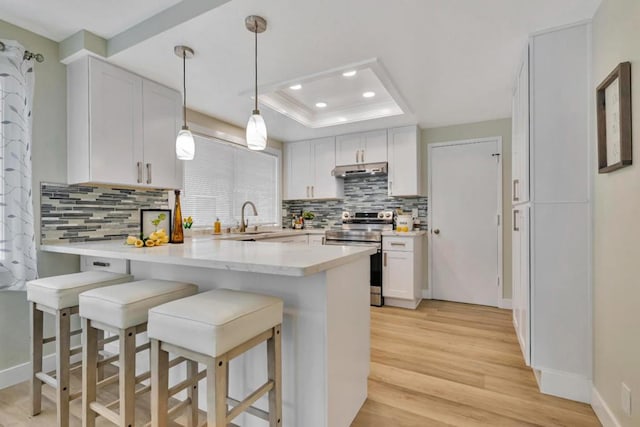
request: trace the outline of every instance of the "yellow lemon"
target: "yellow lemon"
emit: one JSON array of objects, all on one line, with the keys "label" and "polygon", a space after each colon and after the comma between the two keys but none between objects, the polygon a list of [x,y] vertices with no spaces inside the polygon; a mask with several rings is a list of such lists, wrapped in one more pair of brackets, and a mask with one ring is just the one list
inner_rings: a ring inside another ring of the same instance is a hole
[{"label": "yellow lemon", "polygon": [[160,229],[155,232],[157,234],[166,234],[166,231],[164,229]]},{"label": "yellow lemon", "polygon": [[139,240],[136,240],[134,244],[135,246],[135,247],[139,248],[144,246],[144,242],[142,240],[138,239]]},{"label": "yellow lemon", "polygon": [[154,240],[158,239],[157,238],[157,232],[153,232],[149,235],[149,239]]},{"label": "yellow lemon", "polygon": [[165,235],[165,236],[162,237],[161,241],[164,245],[165,244],[169,242],[169,237]]},{"label": "yellow lemon", "polygon": [[162,243],[163,242],[159,239],[155,239],[154,242],[154,246],[160,246]]},{"label": "yellow lemon", "polygon": [[128,236],[126,242],[129,245],[134,245],[138,239],[134,236]]},{"label": "yellow lemon", "polygon": [[145,246],[149,247],[153,247],[154,245],[154,241],[150,239],[147,239],[145,243]]}]

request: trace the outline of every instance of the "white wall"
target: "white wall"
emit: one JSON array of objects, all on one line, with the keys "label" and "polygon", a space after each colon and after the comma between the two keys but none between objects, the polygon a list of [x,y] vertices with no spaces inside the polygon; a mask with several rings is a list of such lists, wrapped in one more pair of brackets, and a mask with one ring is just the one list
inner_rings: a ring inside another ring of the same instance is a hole
[{"label": "white wall", "polygon": [[[600,83],[620,62],[631,61],[632,68],[633,165],[609,174],[595,175],[594,182],[594,379],[595,387],[622,426],[640,426],[640,154],[640,0],[604,0],[593,19],[593,37],[592,94]],[[624,381],[633,391],[633,417],[627,417],[621,410],[621,385]],[[592,154],[597,157],[595,133],[595,122],[592,127]],[[595,115],[595,104],[591,108]]]}]

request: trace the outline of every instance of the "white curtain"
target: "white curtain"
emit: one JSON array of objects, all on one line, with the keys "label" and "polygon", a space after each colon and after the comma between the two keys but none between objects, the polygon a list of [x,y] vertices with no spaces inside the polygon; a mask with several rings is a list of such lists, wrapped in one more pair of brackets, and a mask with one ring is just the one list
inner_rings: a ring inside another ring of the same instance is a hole
[{"label": "white curtain", "polygon": [[1,40],[4,45],[4,50],[0,52],[0,179],[0,290],[24,290],[26,282],[37,277],[36,247],[32,195],[32,134],[32,105],[34,81],[33,61],[23,61],[24,48],[15,41]]}]

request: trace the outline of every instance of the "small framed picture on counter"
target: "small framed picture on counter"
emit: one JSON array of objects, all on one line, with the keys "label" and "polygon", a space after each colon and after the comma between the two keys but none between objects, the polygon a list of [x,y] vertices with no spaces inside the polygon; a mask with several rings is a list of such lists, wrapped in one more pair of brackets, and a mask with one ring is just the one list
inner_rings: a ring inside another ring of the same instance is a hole
[{"label": "small framed picture on counter", "polygon": [[172,211],[169,209],[140,209],[140,229],[143,238],[160,229],[164,229],[168,237],[171,236]]}]

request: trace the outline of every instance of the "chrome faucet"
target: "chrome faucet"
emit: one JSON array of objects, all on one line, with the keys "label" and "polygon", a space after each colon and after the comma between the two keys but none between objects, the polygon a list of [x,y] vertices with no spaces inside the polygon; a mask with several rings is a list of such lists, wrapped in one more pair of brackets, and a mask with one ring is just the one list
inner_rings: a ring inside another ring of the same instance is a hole
[{"label": "chrome faucet", "polygon": [[248,225],[248,218],[245,223],[244,213],[245,215],[245,208],[248,204],[252,207],[253,211],[253,215],[256,216],[258,215],[256,207],[251,201],[247,201],[242,205],[241,212],[241,217],[240,232],[242,233],[246,232],[246,228]]}]

